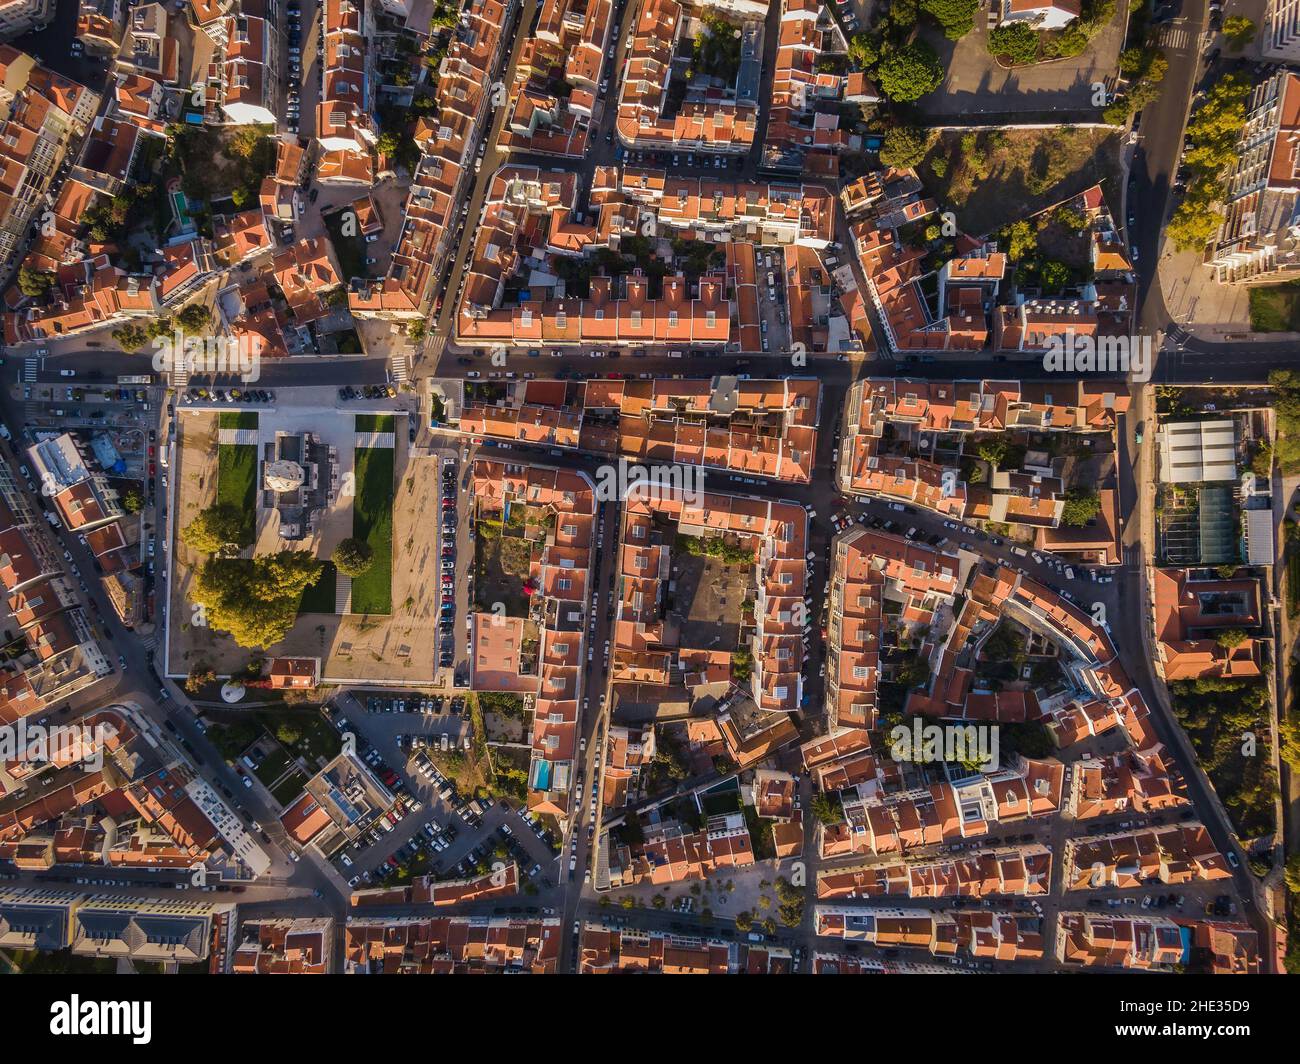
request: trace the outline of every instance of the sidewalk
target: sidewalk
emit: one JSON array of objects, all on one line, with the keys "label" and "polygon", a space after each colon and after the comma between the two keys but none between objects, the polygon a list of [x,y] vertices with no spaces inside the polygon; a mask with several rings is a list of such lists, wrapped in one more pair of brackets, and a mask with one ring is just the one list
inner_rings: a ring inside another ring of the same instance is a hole
[{"label": "sidewalk", "polygon": [[[1223,341],[1230,333],[1236,338],[1249,331],[1249,288],[1243,285],[1227,285],[1215,281],[1209,268],[1202,264],[1200,255],[1195,252],[1176,252],[1166,241],[1158,266],[1159,286],[1170,320],[1198,338],[1210,341]],[[1287,339],[1286,334],[1258,334],[1260,339],[1272,342]]]}]

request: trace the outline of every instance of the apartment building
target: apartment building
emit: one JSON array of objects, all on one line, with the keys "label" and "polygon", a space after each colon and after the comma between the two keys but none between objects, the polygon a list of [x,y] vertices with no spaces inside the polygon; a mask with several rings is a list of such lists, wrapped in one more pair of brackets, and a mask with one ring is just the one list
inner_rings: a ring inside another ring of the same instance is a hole
[{"label": "apartment building", "polygon": [[325,51],[322,62],[320,99],[317,105],[316,135],[319,148],[318,179],[323,184],[370,186],[375,181],[371,152],[378,135],[373,116],[372,81],[367,45],[370,30],[364,7],[349,0],[325,0],[323,30]]},{"label": "apartment building", "polygon": [[278,118],[278,95],[280,38],[269,15],[270,0],[240,0],[239,10],[225,19],[225,35],[220,65],[219,106],[223,121],[237,125],[254,124],[276,125]]},{"label": "apartment building", "polygon": [[426,319],[434,303],[452,252],[463,233],[464,215],[455,213],[466,201],[477,142],[484,134],[484,122],[491,102],[490,87],[513,38],[506,39],[503,33],[514,17],[517,0],[471,0],[463,7],[445,57],[439,69],[435,96],[439,108],[433,117],[418,123],[415,140],[423,153],[403,211],[402,226],[386,277],[379,281],[353,281],[349,294],[349,308],[355,317],[394,320]]},{"label": "apartment building", "polygon": [[1300,74],[1280,68],[1268,78],[1256,84],[1247,107],[1247,119],[1238,139],[1235,164],[1227,176],[1223,221],[1207,260],[1221,283],[1249,283],[1281,280],[1300,272],[1300,206],[1296,197],[1300,187]]},{"label": "apartment building", "polygon": [[455,916],[374,918],[349,916],[344,933],[344,971],[359,974],[407,974],[514,973],[551,974],[557,971],[562,941],[561,919],[557,918],[490,916]]},{"label": "apartment building", "polygon": [[[748,151],[756,136],[763,33],[761,19],[766,13],[766,4],[733,5],[730,14],[740,38],[740,61],[731,84],[715,84],[722,79],[706,77],[707,86],[687,82],[680,64],[673,63],[681,35],[696,28],[698,16],[706,10],[721,11],[728,7],[702,0],[698,3],[681,3],[676,0],[642,0],[635,13],[631,41],[619,93],[616,132],[622,143],[629,148],[693,151],[712,153],[742,153]],[[757,18],[741,8],[764,9]]]},{"label": "apartment building", "polygon": [[55,0],[3,0],[0,4],[0,40],[6,41],[23,35],[34,30],[44,28],[51,20],[55,13]]},{"label": "apartment building", "polygon": [[0,144],[4,145],[5,164],[0,175],[0,264],[8,265],[27,236],[35,213],[43,207],[57,171],[75,142],[85,134],[100,104],[98,94],[38,65],[34,59],[8,45],[0,45]]},{"label": "apartment building", "polygon": [[[613,9],[612,0],[544,0],[533,36],[523,44],[511,90],[512,109],[499,141],[499,147],[507,151],[524,151],[582,158],[587,150],[591,118],[610,72],[606,68],[606,47],[610,43]],[[567,88],[567,96],[556,95],[555,88],[561,81]]]},{"label": "apartment building", "polygon": [[1268,0],[1263,18],[1262,53],[1265,58],[1292,63],[1300,62],[1300,0]]},{"label": "apartment building", "polygon": [[529,577],[537,587],[528,597],[528,622],[536,633],[536,645],[529,656],[531,665],[526,673],[521,666],[522,644],[512,648],[513,665],[507,670],[499,648],[486,647],[483,627],[476,628],[471,646],[476,689],[523,689],[505,679],[507,672],[532,693],[533,715],[527,803],[530,810],[566,820],[581,794],[575,791],[584,687],[587,620],[597,604],[592,603],[596,514],[595,487],[585,473],[535,466],[522,467],[479,459],[473,465],[471,487],[476,513],[504,514],[508,508],[525,506],[543,516],[544,540]]}]

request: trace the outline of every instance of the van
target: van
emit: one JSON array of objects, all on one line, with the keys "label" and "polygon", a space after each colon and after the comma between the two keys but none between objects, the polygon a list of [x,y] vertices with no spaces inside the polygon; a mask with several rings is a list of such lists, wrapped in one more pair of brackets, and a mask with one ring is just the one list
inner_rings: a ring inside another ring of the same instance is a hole
[{"label": "van", "polygon": [[1064,570],[1064,574],[1068,580],[1072,581],[1075,579],[1075,575],[1074,571],[1071,566],[1066,566]]}]

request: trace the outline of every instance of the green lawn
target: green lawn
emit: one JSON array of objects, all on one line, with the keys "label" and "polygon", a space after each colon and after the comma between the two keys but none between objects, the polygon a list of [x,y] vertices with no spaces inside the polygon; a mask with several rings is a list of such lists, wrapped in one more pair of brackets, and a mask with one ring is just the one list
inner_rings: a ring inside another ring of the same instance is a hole
[{"label": "green lawn", "polygon": [[289,775],[277,786],[271,790],[274,799],[283,807],[289,806],[303,791],[307,778],[302,772],[296,770]]},{"label": "green lawn", "polygon": [[255,775],[265,786],[269,787],[277,781],[285,772],[289,766],[289,758],[282,749],[276,749],[266,755],[255,771]]},{"label": "green lawn", "polygon": [[304,590],[298,608],[298,614],[310,613],[331,614],[335,613],[335,601],[337,570],[332,562],[324,561],[321,575],[317,582]]},{"label": "green lawn", "polygon": [[392,414],[356,414],[355,419],[355,432],[360,433],[372,432],[381,433],[390,433],[395,431],[396,416]]},{"label": "green lawn", "polygon": [[1251,288],[1249,292],[1249,306],[1251,329],[1257,332],[1283,332],[1300,331],[1300,281],[1280,285]]},{"label": "green lawn", "polygon": [[391,609],[392,543],[392,510],[394,498],[394,473],[395,451],[390,448],[360,448],[355,451],[355,498],[353,536],[370,544],[374,554],[374,564],[365,574],[352,580],[352,613],[390,614]]},{"label": "green lawn", "polygon": [[218,444],[218,468],[217,503],[232,505],[244,515],[247,542],[252,542],[255,532],[256,476],[258,460],[258,448],[254,445]]},{"label": "green lawn", "polygon": [[219,413],[219,428],[224,429],[257,429],[259,422],[258,413],[254,411],[225,411]]}]

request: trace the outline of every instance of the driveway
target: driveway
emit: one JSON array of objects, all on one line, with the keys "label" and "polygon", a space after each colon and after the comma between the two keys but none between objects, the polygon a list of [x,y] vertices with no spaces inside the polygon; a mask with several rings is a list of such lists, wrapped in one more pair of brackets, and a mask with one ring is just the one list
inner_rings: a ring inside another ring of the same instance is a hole
[{"label": "driveway", "polygon": [[1004,70],[987,50],[988,29],[985,9],[977,12],[975,29],[957,42],[948,41],[936,27],[924,23],[919,34],[937,50],[949,74],[940,89],[918,100],[918,107],[930,118],[1004,115],[1011,124],[1030,122],[1040,115],[1047,121],[1054,112],[1076,112],[1075,120],[1100,120],[1100,109],[1094,103],[1094,86],[1101,81],[1112,86],[1126,23],[1123,6],[1080,56]]}]

